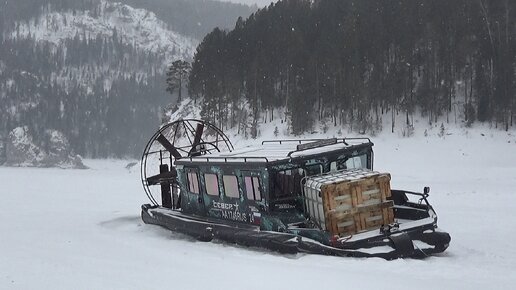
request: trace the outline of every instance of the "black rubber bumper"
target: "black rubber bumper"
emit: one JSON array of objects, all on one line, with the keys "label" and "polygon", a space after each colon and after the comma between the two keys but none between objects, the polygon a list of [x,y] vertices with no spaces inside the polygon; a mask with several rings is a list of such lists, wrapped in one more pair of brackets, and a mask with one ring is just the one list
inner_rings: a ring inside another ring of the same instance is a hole
[{"label": "black rubber bumper", "polygon": [[[378,257],[389,260],[401,258],[424,258],[430,255],[442,252],[448,247],[451,239],[448,233],[437,231],[433,228],[418,228],[405,232],[400,232],[365,240],[355,241],[351,243],[343,243],[337,246],[329,246],[310,239],[303,238],[290,233],[268,232],[259,231],[255,228],[242,228],[192,219],[187,216],[167,214],[160,211],[153,211],[154,207],[147,205],[142,205],[142,219],[145,223],[159,225],[171,230],[191,236],[201,241],[209,241],[216,239],[229,243],[250,247],[257,247],[288,254],[303,253],[349,257]],[[391,249],[389,250],[375,251],[375,249]]]}]

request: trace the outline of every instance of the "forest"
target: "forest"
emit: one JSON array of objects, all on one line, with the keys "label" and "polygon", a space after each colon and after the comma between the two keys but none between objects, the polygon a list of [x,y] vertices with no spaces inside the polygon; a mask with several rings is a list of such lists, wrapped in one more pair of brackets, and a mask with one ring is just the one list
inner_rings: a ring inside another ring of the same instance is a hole
[{"label": "forest", "polygon": [[189,78],[189,94],[196,100],[202,100],[202,116],[224,128],[240,126],[250,118],[252,123],[272,121],[280,115],[290,122],[291,133],[300,134],[311,130],[317,121],[328,120],[336,126],[347,125],[364,133],[379,127],[386,116],[391,118],[393,131],[395,115],[406,116],[406,126],[412,126],[415,117],[422,118],[431,124],[444,119],[448,122],[462,122],[469,125],[476,121],[487,122],[506,130],[514,126],[516,111],[515,79],[516,59],[516,2],[507,0],[360,0],[282,0],[256,12],[246,19],[238,18],[234,30],[215,29],[207,35],[197,49]]}]

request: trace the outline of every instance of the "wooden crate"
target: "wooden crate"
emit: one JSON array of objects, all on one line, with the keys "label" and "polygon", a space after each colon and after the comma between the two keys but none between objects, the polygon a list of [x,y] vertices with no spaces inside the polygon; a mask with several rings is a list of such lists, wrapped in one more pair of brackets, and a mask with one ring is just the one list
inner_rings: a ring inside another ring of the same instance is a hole
[{"label": "wooden crate", "polygon": [[346,211],[333,210],[326,213],[326,229],[333,234],[344,236],[345,235],[350,235],[365,231],[377,229],[384,225],[392,223],[394,220],[392,206],[392,200],[376,205],[363,206]]},{"label": "wooden crate", "polygon": [[390,185],[390,175],[388,174],[359,169],[360,170],[344,171],[329,174],[319,177],[315,177],[311,185],[319,191],[324,213],[324,221],[319,221],[328,231],[334,234],[343,236],[380,228],[383,225],[394,223],[393,202],[387,199],[391,196]]}]

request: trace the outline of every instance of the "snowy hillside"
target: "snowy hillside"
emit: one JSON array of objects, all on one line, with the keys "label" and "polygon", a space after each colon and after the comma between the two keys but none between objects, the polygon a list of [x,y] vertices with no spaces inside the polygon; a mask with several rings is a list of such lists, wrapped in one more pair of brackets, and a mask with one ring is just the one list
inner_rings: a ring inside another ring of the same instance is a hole
[{"label": "snowy hillside", "polygon": [[[417,138],[428,141],[434,138],[445,139],[451,136],[469,136],[471,130],[481,130],[483,135],[499,135],[516,136],[516,131],[511,129],[505,132],[491,124],[477,122],[470,125],[452,118],[447,121],[445,116],[438,118],[436,122],[429,123],[427,119],[419,118],[411,118],[409,126],[405,114],[399,114],[392,116],[390,112],[379,115],[379,122],[374,126],[369,127],[365,130],[356,124],[350,123],[334,124],[331,118],[325,118],[315,121],[311,131],[299,136],[292,134],[291,121],[283,106],[273,110],[266,110],[259,112],[255,122],[248,100],[243,99],[234,106],[229,105],[225,110],[228,116],[226,122],[213,124],[222,129],[235,146],[246,146],[252,144],[261,139],[270,140],[276,139],[309,138],[323,138],[334,137],[339,138],[372,136],[373,140],[378,136],[386,136],[390,138],[408,139]],[[173,122],[180,119],[195,119],[210,120],[208,115],[204,117],[202,107],[204,100],[200,98],[196,100],[186,99],[175,107],[167,111],[164,122]],[[516,145],[516,137],[511,139]]]},{"label": "snowy hillside", "polygon": [[[423,186],[431,186],[430,201],[439,215],[439,226],[451,234],[452,241],[448,250],[441,255],[421,260],[396,260],[340,258],[314,255],[282,255],[261,250],[238,247],[217,242],[203,243],[155,226],[143,224],[139,216],[141,204],[148,202],[141,186],[138,168],[125,169],[128,161],[86,161],[91,170],[71,170],[0,167],[0,199],[5,206],[0,213],[0,233],[0,289],[209,289],[320,289],[326,287],[345,289],[512,289],[516,283],[516,252],[512,244],[516,236],[514,192],[516,185],[516,136],[497,131],[490,133],[481,129],[470,129],[468,133],[448,135],[445,139],[432,136],[400,139],[384,133],[375,138],[375,169],[392,173],[392,187],[421,191]],[[23,176],[31,176],[26,182]]]},{"label": "snowy hillside", "polygon": [[154,13],[141,9],[136,9],[121,3],[115,3],[102,0],[98,6],[86,11],[77,10],[64,12],[54,12],[49,9],[40,16],[26,23],[20,23],[18,28],[9,35],[13,38],[33,38],[38,41],[46,41],[56,44],[61,44],[64,40],[76,37],[87,39],[100,37],[119,37],[123,43],[133,45],[136,49],[165,55],[168,62],[178,59],[192,59],[198,41],[181,35],[167,28],[166,24],[157,18]]},{"label": "snowy hillside", "polygon": [[100,0],[85,3],[81,9],[75,9],[46,5],[40,14],[27,20],[17,22],[14,28],[5,34],[0,51],[0,143],[4,142],[11,129],[26,126],[32,131],[37,145],[42,146],[41,133],[48,129],[61,131],[70,142],[71,149],[82,156],[94,158],[112,156],[135,156],[139,154],[149,132],[159,124],[162,109],[176,98],[166,92],[166,68],[175,60],[191,60],[197,44],[196,40],[180,35],[158,18],[155,13],[122,4]]},{"label": "snowy hillside", "polygon": [[219,0],[222,2],[226,2],[239,3],[247,5],[256,5],[259,7],[264,7],[276,2],[278,1],[276,0]]}]

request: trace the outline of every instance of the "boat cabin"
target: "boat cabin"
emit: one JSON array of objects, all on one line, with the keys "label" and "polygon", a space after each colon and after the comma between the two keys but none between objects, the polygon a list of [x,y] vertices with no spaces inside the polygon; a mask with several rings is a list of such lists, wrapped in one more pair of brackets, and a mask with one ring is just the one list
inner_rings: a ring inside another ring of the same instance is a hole
[{"label": "boat cabin", "polygon": [[[260,146],[247,147],[229,152],[214,152],[213,154],[189,157],[176,160],[175,164],[180,194],[179,206],[183,212],[208,218],[222,219],[239,223],[257,225],[263,224],[262,216],[284,216],[293,223],[303,220],[306,214],[304,207],[302,188],[303,177],[339,170],[360,168],[373,169],[373,143],[367,138],[334,139],[264,141]],[[275,222],[270,217],[268,222]]]}]

